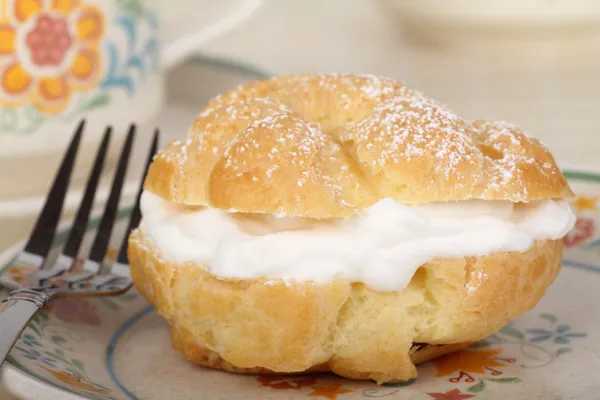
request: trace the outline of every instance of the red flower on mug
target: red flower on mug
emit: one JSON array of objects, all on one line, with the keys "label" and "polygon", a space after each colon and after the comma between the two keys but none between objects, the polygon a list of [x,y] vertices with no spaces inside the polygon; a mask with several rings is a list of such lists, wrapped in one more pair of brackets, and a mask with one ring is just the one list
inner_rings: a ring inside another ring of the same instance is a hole
[{"label": "red flower on mug", "polygon": [[576,222],[574,228],[564,237],[563,242],[566,247],[573,247],[577,246],[581,244],[593,236],[595,231],[595,226],[593,218],[587,218],[579,217]]},{"label": "red flower on mug", "polygon": [[104,17],[100,9],[81,0],[5,0],[0,8],[0,104],[11,106],[19,106],[30,101],[40,110],[47,113],[58,113],[68,107],[72,92],[84,91],[94,87],[100,75],[102,61],[99,47],[105,31]]}]

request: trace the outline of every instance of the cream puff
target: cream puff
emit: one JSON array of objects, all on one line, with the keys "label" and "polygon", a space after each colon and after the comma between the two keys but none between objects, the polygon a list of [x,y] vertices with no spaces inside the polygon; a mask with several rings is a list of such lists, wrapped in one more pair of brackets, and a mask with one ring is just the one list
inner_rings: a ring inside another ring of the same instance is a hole
[{"label": "cream puff", "polygon": [[536,305],[561,268],[562,238],[573,226],[574,216],[565,200],[573,194],[549,151],[538,141],[508,123],[464,120],[441,104],[393,80],[371,76],[297,74],[245,84],[213,99],[195,120],[185,140],[172,142],[155,157],[147,175],[142,201],[142,224],[130,237],[129,256],[134,283],[171,326],[173,347],[189,360],[213,368],[242,373],[300,373],[310,371],[329,371],[353,379],[373,379],[380,383],[415,378],[415,364],[466,347],[503,327],[508,321]]}]

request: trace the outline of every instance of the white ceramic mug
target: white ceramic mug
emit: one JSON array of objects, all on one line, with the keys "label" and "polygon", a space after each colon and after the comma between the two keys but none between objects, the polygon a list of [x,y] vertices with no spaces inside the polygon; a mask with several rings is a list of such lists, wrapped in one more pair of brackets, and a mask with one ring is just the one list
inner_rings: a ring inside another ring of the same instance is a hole
[{"label": "white ceramic mug", "polygon": [[113,126],[115,139],[123,136],[132,121],[149,130],[164,100],[163,87],[165,72],[210,39],[233,28],[250,16],[260,6],[260,0],[241,0],[225,2],[202,1],[126,0],[0,0],[0,197],[13,197],[37,192],[45,187],[53,169],[80,118],[87,120],[86,139],[79,158],[90,159],[105,126]]}]

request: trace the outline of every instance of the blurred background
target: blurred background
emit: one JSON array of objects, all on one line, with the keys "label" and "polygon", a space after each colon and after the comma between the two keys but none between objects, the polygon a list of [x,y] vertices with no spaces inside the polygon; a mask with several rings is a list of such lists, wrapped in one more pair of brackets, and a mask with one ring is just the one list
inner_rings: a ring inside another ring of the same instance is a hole
[{"label": "blurred background", "polygon": [[595,121],[600,109],[600,2],[589,0],[419,0],[358,0],[288,1],[268,1],[244,27],[207,45],[205,51],[234,58],[275,73],[306,71],[345,72],[365,72],[393,77],[445,103],[464,117],[502,119],[518,124],[529,133],[542,139],[562,163],[584,165],[600,165],[598,154],[599,134]]},{"label": "blurred background", "polygon": [[[8,14],[3,16],[20,35],[55,35],[56,43],[66,43],[64,59],[45,59],[44,49],[33,46],[34,40],[9,42],[10,34],[0,32],[3,55],[0,60],[4,88],[13,92],[1,96],[17,102],[0,102],[0,222],[5,233],[0,234],[1,249],[26,235],[40,206],[59,159],[73,131],[70,127],[82,117],[88,119],[87,144],[66,210],[68,216],[79,200],[81,186],[97,141],[107,123],[115,126],[115,136],[121,139],[131,121],[138,123],[141,149],[155,126],[162,128],[163,142],[184,136],[192,120],[209,98],[240,83],[272,75],[306,71],[371,73],[395,78],[441,101],[466,118],[500,119],[515,123],[546,143],[562,166],[583,169],[600,169],[598,122],[600,106],[600,2],[593,0],[226,0],[180,0],[167,2],[155,0],[87,0],[80,2],[80,9],[66,10],[78,34],[64,40],[56,10],[33,9],[23,0],[7,0],[10,7],[20,7],[22,21]],[[36,71],[48,71],[48,63],[67,70],[64,81],[40,82],[36,94],[32,88],[26,99],[43,99],[37,103],[18,102],[17,92],[36,79]],[[77,52],[78,40],[83,35],[93,41],[96,53]],[[139,169],[132,168],[132,180],[138,179]],[[126,194],[133,195],[134,187],[130,186]],[[31,52],[27,62],[20,59]],[[42,24],[41,16],[51,16]]]}]

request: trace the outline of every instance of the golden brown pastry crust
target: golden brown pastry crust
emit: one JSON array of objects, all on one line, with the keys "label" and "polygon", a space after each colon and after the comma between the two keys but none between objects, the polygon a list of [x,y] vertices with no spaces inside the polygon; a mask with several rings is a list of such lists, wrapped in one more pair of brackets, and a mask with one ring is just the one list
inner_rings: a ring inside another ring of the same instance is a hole
[{"label": "golden brown pastry crust", "polygon": [[[170,201],[190,205],[202,205],[247,213],[283,214],[301,217],[325,218],[350,216],[387,196],[406,204],[476,199],[522,201],[567,197],[573,194],[549,152],[541,143],[506,123],[463,120],[443,106],[395,81],[371,76],[305,74],[280,77],[247,84],[216,97],[196,119],[186,140],[171,143],[153,159],[144,188]],[[463,347],[496,331],[514,317],[535,305],[560,269],[562,248],[561,241],[539,240],[528,251],[432,261],[419,268],[408,286],[399,292],[377,293],[361,284],[338,280],[323,285],[309,282],[286,283],[280,279],[221,280],[207,272],[209,265],[177,264],[164,259],[139,229],[130,236],[129,256],[134,284],[171,324],[173,346],[190,360],[204,365],[235,372],[296,373],[307,371],[331,371],[346,377],[384,382],[410,379],[416,376],[415,364]],[[417,351],[412,343],[431,344]]]},{"label": "golden brown pastry crust", "polygon": [[186,140],[171,143],[154,159],[145,184],[145,188],[170,201],[193,205],[203,205],[252,213],[284,213],[290,216],[325,218],[351,215],[385,197],[391,197],[402,203],[419,203],[473,199],[523,201],[567,197],[573,194],[551,155],[537,139],[530,138],[517,128],[502,122],[468,121],[457,116],[445,107],[396,81],[371,76],[302,74],[279,77],[247,84],[216,97],[196,119]]},{"label": "golden brown pastry crust", "polygon": [[[561,265],[562,245],[560,241],[540,240],[524,253],[510,252],[484,256],[432,261],[420,267],[408,286],[399,292],[375,292],[362,285],[339,280],[324,284],[305,282],[287,283],[279,279],[221,280],[207,272],[204,266],[191,263],[177,264],[164,259],[141,230],[137,230],[130,236],[129,257],[132,275],[136,286],[167,320],[171,326],[174,347],[192,361],[212,367],[238,372],[261,372],[293,373],[329,370],[344,377],[384,382],[410,379],[416,376],[414,364],[462,347],[467,343],[479,340],[498,330],[512,318],[534,306],[554,279]],[[451,346],[432,347],[410,353],[413,342]]]}]

